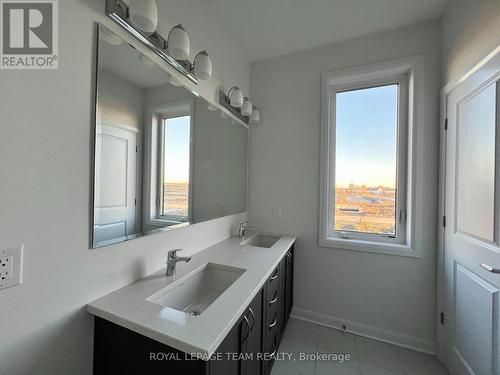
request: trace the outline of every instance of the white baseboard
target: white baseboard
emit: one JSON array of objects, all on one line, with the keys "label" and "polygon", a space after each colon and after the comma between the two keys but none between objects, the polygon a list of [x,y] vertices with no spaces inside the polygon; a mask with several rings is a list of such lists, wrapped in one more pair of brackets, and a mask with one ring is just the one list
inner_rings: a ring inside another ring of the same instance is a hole
[{"label": "white baseboard", "polygon": [[436,354],[436,344],[434,341],[426,340],[412,336],[385,329],[379,328],[361,323],[339,318],[332,316],[311,311],[300,308],[294,307],[291,314],[292,317],[334,329],[343,330],[344,325],[347,332],[399,346],[434,355]]}]

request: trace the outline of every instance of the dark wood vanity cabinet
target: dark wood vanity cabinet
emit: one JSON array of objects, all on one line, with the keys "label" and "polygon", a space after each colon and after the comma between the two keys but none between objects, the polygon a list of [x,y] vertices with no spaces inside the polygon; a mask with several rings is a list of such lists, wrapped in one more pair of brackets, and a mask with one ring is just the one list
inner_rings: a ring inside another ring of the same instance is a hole
[{"label": "dark wood vanity cabinet", "polygon": [[[264,330],[264,352],[271,355],[277,352],[289,318],[293,304],[293,247],[287,251],[285,256],[280,262],[267,281],[264,290],[264,315],[265,319]],[[269,375],[274,362],[272,357],[263,361],[263,375]]]},{"label": "dark wood vanity cabinet", "polygon": [[293,245],[292,247],[287,253],[284,260],[285,269],[284,280],[285,278],[284,303],[284,312],[285,326],[288,321],[293,305],[293,287],[294,253]]},{"label": "dark wood vanity cabinet", "polygon": [[273,364],[273,359],[265,360],[266,356],[277,352],[291,311],[293,298],[293,245],[274,270],[263,287],[225,337],[211,360],[207,361],[191,358],[187,354],[99,317],[95,317],[94,336],[94,375],[120,374],[125,375],[160,375],[171,374],[194,375],[269,375]]},{"label": "dark wood vanity cabinet", "polygon": [[257,295],[217,349],[216,354],[220,354],[221,359],[215,360],[211,360],[209,365],[210,375],[261,375],[261,363],[258,354],[262,353],[262,322],[263,294],[261,290]]}]

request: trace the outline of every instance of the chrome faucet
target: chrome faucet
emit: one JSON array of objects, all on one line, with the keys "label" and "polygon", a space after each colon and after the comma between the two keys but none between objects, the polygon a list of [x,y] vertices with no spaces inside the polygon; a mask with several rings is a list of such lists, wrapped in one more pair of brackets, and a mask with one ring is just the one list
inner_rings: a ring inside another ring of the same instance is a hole
[{"label": "chrome faucet", "polygon": [[251,223],[247,222],[244,222],[240,223],[238,233],[240,241],[243,241],[247,230],[250,229],[255,228],[249,224]]},{"label": "chrome faucet", "polygon": [[189,262],[191,259],[191,257],[178,257],[176,253],[182,250],[182,249],[169,250],[168,255],[166,273],[166,277],[171,276],[175,274],[176,264],[181,261],[185,262]]}]

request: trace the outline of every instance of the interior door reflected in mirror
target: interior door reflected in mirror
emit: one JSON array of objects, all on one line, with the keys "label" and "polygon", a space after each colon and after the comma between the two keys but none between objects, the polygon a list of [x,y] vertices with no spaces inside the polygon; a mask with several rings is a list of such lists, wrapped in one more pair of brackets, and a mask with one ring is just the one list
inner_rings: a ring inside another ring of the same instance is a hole
[{"label": "interior door reflected in mirror", "polygon": [[99,25],[96,70],[96,112],[94,137],[94,181],[91,244],[94,248],[132,239],[140,236],[246,211],[247,177],[247,156],[248,128],[229,118],[222,118],[220,110],[182,86],[175,86],[169,83],[170,76],[165,70],[104,26]]}]

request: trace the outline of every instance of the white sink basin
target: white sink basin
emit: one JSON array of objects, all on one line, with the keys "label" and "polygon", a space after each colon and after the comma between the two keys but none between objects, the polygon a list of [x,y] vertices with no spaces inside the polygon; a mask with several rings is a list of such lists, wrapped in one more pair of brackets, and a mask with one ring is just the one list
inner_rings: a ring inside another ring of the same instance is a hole
[{"label": "white sink basin", "polygon": [[213,263],[208,263],[184,276],[172,284],[147,298],[147,301],[166,307],[181,311],[194,316],[198,316],[205,310],[230,286],[246,271],[244,269]]},{"label": "white sink basin", "polygon": [[258,233],[260,234],[255,234],[250,237],[246,240],[242,241],[242,244],[245,245],[264,248],[269,248],[273,246],[281,237],[277,235]]}]

